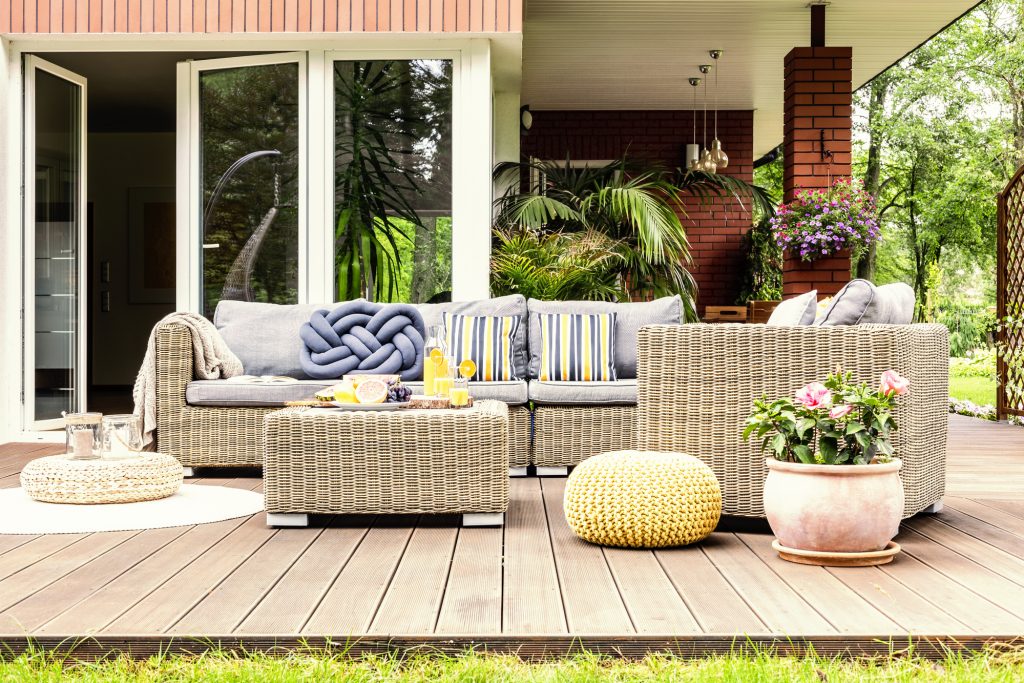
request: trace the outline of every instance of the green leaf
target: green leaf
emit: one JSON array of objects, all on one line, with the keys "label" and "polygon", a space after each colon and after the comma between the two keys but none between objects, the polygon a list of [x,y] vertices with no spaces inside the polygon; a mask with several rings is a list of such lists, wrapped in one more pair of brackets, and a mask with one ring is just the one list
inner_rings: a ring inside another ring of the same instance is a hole
[{"label": "green leaf", "polygon": [[823,459],[828,463],[833,463],[837,457],[838,449],[838,444],[835,438],[828,437],[819,439],[819,449],[821,452]]},{"label": "green leaf", "polygon": [[796,424],[795,432],[800,439],[804,439],[807,432],[814,429],[816,425],[814,418],[801,418]]},{"label": "green leaf", "polygon": [[815,460],[814,459],[813,453],[809,447],[805,445],[797,445],[792,448],[794,454],[800,462],[808,464],[814,464]]}]

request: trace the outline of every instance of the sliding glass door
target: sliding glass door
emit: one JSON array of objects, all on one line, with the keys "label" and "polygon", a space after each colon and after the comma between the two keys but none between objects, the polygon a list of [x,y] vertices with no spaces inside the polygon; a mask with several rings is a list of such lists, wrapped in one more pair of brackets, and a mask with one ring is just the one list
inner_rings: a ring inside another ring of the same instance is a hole
[{"label": "sliding glass door", "polygon": [[25,245],[26,249],[25,366],[25,423],[29,429],[48,429],[62,426],[62,413],[84,410],[86,402],[86,265],[85,142],[87,85],[85,78],[30,55],[25,62]]}]

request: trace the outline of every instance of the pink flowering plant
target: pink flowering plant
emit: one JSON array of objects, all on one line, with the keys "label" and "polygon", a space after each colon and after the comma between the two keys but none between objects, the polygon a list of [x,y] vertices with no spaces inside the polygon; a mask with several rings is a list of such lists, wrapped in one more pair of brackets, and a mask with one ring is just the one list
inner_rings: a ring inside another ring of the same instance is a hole
[{"label": "pink flowering plant", "polygon": [[796,391],[794,396],[769,400],[766,396],[754,401],[754,410],[745,423],[743,439],[758,438],[762,443],[762,452],[769,452],[778,460],[811,464],[857,465],[890,461],[894,455],[890,435],[897,427],[892,415],[897,399],[909,391],[909,381],[892,369],[882,373],[877,387],[852,382],[852,373],[834,372],[822,382],[812,382]]},{"label": "pink flowering plant", "polygon": [[862,183],[846,178],[839,178],[828,189],[811,189],[799,191],[793,200],[782,205],[770,222],[777,244],[784,250],[797,254],[805,261],[812,261],[832,255],[843,250],[850,250],[856,255],[880,238],[879,216],[874,199],[863,188]]}]

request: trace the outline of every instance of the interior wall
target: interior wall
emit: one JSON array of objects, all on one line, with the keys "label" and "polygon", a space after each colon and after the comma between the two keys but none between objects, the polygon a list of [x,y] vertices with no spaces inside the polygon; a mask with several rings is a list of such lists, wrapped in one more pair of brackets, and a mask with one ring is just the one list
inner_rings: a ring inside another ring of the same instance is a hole
[{"label": "interior wall", "polygon": [[[131,291],[131,270],[141,265],[132,261],[132,245],[141,235],[129,235],[129,196],[132,189],[148,190],[166,187],[173,202],[175,182],[175,134],[168,132],[146,133],[93,133],[89,135],[89,201],[92,205],[93,247],[90,257],[91,309],[93,327],[91,357],[91,384],[95,386],[131,386],[141,364],[150,330],[159,319],[175,309],[173,288],[166,303],[136,303]],[[103,262],[109,262],[109,283],[102,282]],[[109,297],[109,311],[102,311],[105,291]]]}]

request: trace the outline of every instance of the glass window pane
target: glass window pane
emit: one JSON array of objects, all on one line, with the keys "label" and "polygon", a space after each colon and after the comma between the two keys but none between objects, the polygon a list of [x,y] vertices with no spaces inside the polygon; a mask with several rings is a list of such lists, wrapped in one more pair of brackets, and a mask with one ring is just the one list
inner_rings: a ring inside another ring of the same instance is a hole
[{"label": "glass window pane", "polygon": [[74,412],[78,403],[77,392],[83,388],[76,386],[77,352],[80,330],[77,312],[80,293],[78,287],[79,256],[81,145],[80,133],[82,92],[79,86],[42,70],[35,70],[34,130],[35,179],[34,234],[35,250],[34,277],[35,282],[34,379],[34,412],[36,421],[60,418],[62,411]]},{"label": "glass window pane", "polygon": [[421,302],[451,296],[451,163],[452,62],[448,60],[387,60],[383,61],[338,61],[334,63],[335,140],[335,291],[338,301],[364,296],[377,301]]},{"label": "glass window pane", "polygon": [[210,316],[221,299],[283,303],[298,302],[299,112],[299,80],[298,63],[241,67],[201,72],[199,85],[202,168],[203,226],[203,302],[205,315]]}]

